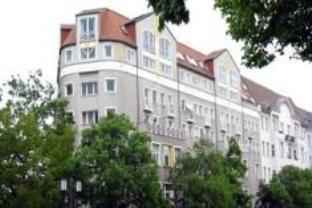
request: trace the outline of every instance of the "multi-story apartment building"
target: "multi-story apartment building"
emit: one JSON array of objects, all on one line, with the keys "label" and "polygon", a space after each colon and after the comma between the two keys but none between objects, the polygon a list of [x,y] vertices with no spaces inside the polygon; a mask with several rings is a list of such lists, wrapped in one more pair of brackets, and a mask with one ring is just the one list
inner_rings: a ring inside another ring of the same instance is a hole
[{"label": "multi-story apartment building", "polygon": [[[76,15],[76,24],[61,26],[61,35],[60,58],[58,72],[58,81],[61,95],[69,100],[68,111],[72,113],[75,122],[79,130],[83,129],[96,122],[108,112],[126,113],[139,128],[149,133],[152,137],[151,150],[160,167],[160,175],[165,190],[170,189],[170,183],[167,179],[168,173],[168,166],[173,166],[179,154],[189,148],[200,139],[209,140],[219,151],[227,151],[229,137],[236,137],[243,152],[243,157],[249,170],[246,176],[246,186],[251,193],[256,193],[258,184],[261,179],[269,180],[274,171],[278,171],[284,164],[292,164],[307,168],[311,159],[308,143],[310,133],[307,133],[310,126],[306,121],[310,114],[296,107],[290,99],[277,94],[241,76],[239,69],[228,50],[215,51],[209,54],[204,54],[184,44],[178,42],[167,26],[162,32],[158,31],[158,19],[153,13],[146,14],[133,19],[128,18],[109,9],[96,9],[84,11]],[[76,144],[80,143],[81,137],[78,133]]]}]

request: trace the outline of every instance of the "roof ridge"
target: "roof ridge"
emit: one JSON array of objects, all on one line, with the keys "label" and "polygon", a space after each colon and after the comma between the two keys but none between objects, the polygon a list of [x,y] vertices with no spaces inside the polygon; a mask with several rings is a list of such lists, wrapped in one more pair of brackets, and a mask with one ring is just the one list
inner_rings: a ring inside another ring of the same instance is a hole
[{"label": "roof ridge", "polygon": [[86,13],[101,13],[101,14],[108,11],[109,12],[115,13],[114,14],[119,16],[128,20],[130,20],[130,18],[126,16],[125,15],[120,13],[115,10],[111,9],[107,7],[101,7],[103,8],[98,8],[92,9],[82,10],[82,11],[78,13],[78,15]]},{"label": "roof ridge", "polygon": [[272,89],[271,89],[268,87],[258,83],[258,82],[255,81],[251,79],[246,77],[246,76],[241,75],[241,77],[242,77],[248,81],[254,83],[252,84],[258,85],[258,86],[263,88],[275,94],[276,95],[281,96],[279,97],[289,98],[290,98],[290,97],[283,95],[279,93],[278,93]]},{"label": "roof ridge", "polygon": [[109,11],[115,14],[128,20],[130,20],[130,18],[126,16],[125,15],[118,12],[112,9],[108,8],[103,8],[107,11]]}]

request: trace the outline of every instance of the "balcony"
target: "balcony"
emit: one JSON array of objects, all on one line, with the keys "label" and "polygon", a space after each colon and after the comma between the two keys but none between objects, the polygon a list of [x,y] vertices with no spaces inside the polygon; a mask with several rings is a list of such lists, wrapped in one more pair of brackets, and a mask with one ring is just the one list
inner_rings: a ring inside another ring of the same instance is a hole
[{"label": "balcony", "polygon": [[174,105],[170,104],[169,107],[166,108],[165,113],[166,111],[166,115],[169,119],[173,119],[175,116],[175,112]]},{"label": "balcony", "polygon": [[204,124],[204,126],[206,129],[210,129],[212,127],[212,123],[211,119],[207,119],[206,117]]},{"label": "balcony", "polygon": [[143,109],[145,113],[149,114],[153,113],[153,107],[152,106],[146,98],[144,101],[144,108]]}]

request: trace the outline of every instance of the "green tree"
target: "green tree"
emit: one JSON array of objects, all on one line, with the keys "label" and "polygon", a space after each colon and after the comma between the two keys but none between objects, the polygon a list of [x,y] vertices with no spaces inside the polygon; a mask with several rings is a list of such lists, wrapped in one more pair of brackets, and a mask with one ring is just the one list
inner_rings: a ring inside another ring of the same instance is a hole
[{"label": "green tree", "polygon": [[232,207],[248,207],[249,200],[242,200],[246,203],[244,204],[237,198],[239,194],[243,194],[240,179],[244,176],[245,168],[242,164],[239,157],[240,151],[236,149],[238,146],[231,147],[237,143],[232,142],[230,145],[229,152],[226,158],[220,153],[215,151],[211,145],[204,141],[195,144],[192,150],[183,154],[178,160],[176,165],[172,170],[170,176],[176,194],[174,201],[177,207],[178,206],[198,208],[209,207],[227,208]]},{"label": "green tree", "polygon": [[243,188],[243,183],[247,168],[243,162],[242,161],[242,153],[238,144],[235,138],[231,138],[229,142],[229,149],[226,155],[225,160],[225,164],[227,169],[226,173],[234,189],[233,199],[234,201],[234,206],[232,207],[239,208],[247,208],[252,206],[251,201],[251,197]]},{"label": "green tree", "polygon": [[150,138],[145,134],[138,131],[130,121],[127,116],[123,115],[108,114],[108,116],[99,121],[96,125],[84,131],[83,136],[82,145],[78,150],[76,156],[76,160],[81,171],[84,183],[92,194],[90,199],[93,207],[101,206],[115,208],[138,207],[138,208],[167,207],[167,202],[163,199],[160,187],[160,180],[158,176],[158,169],[156,164],[151,155],[149,147],[150,143]]},{"label": "green tree", "polygon": [[256,204],[256,208],[305,208],[312,207],[312,171],[307,169],[303,170],[296,167],[288,166],[283,168],[279,174],[274,176],[269,184],[263,184],[260,186],[260,190],[258,194],[258,200]]},{"label": "green tree", "polygon": [[[228,32],[232,37],[235,40],[243,43],[242,52],[243,50],[243,63],[248,67],[256,67],[260,68],[266,66],[274,60],[277,54],[283,55],[288,47],[292,48],[292,53],[291,57],[300,59],[304,61],[312,61],[312,21],[308,21],[312,19],[312,0],[278,0],[274,1],[262,0],[215,0],[215,8],[219,9],[224,17],[229,27]],[[186,23],[189,21],[189,12],[185,5],[185,0],[148,0],[150,5],[160,17],[160,25],[162,29],[164,22],[170,22],[175,24]]]},{"label": "green tree", "polygon": [[73,148],[74,132],[70,118],[66,115],[65,111],[66,101],[54,98],[54,90],[51,84],[42,82],[41,73],[42,72],[38,71],[25,80],[17,76],[12,76],[12,79],[5,84],[3,89],[6,102],[1,104],[4,106],[0,109],[0,207],[13,208],[23,207],[24,208],[55,207],[59,201],[58,179],[64,172],[66,160],[71,156]]}]

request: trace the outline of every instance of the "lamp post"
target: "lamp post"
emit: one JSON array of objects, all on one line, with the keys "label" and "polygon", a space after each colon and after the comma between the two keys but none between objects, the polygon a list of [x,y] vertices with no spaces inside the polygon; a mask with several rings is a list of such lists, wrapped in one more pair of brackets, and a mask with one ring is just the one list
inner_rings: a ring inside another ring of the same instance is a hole
[{"label": "lamp post", "polygon": [[63,204],[64,202],[64,208],[78,208],[77,204],[78,205],[80,204],[80,200],[78,198],[79,193],[83,192],[82,191],[82,182],[71,177],[69,178],[62,178],[60,181],[60,190],[64,195],[64,199]]}]

